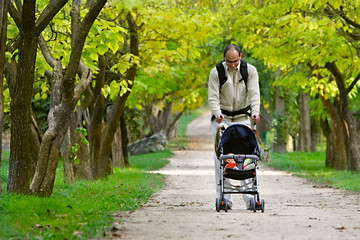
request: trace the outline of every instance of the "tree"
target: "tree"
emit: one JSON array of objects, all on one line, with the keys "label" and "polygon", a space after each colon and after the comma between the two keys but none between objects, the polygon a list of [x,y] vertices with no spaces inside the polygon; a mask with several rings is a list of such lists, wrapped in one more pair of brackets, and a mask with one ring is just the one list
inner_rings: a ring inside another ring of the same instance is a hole
[{"label": "tree", "polygon": [[[7,2],[3,0],[0,4],[0,37],[1,35],[0,42],[0,126],[4,126],[3,125],[3,121],[4,117],[3,113],[4,109],[3,94],[3,73],[5,62],[6,37],[7,36],[6,31],[7,33]],[[2,152],[2,137],[0,140],[0,166],[1,168]],[[2,184],[0,178],[0,195],[3,191]],[[2,136],[2,130],[3,128],[1,127],[0,132],[0,136]]]},{"label": "tree", "polygon": [[[285,73],[289,73],[300,64],[306,66],[302,73],[297,73],[291,78],[282,78],[282,85],[287,80],[291,79],[294,85],[310,93],[312,97],[317,97],[321,99],[331,121],[321,121],[329,124],[328,129],[331,133],[324,135],[333,136],[338,152],[327,152],[327,158],[331,158],[337,154],[342,153],[334,160],[339,162],[334,165],[338,169],[356,170],[359,165],[359,137],[355,119],[350,111],[349,100],[357,95],[356,85],[359,79],[359,56],[357,56],[357,40],[358,25],[355,20],[358,14],[356,9],[360,6],[358,1],[300,1],[296,2],[284,0],[276,2],[270,1],[264,1],[264,8],[259,8],[253,5],[239,12],[247,15],[235,24],[241,26],[238,36],[244,41],[244,45],[252,50],[255,56],[263,59],[266,64],[273,69],[280,68]],[[310,70],[313,77],[309,78],[307,72]],[[327,145],[329,149],[335,150],[334,146]],[[241,30],[246,28],[246,32]]]},{"label": "tree", "polygon": [[[80,59],[84,43],[89,29],[107,0],[100,0],[92,3],[90,8],[81,22],[80,17],[80,1],[74,0],[72,4],[72,49],[67,68],[63,70],[61,61],[53,58],[44,41],[38,41],[42,32],[53,18],[68,1],[51,1],[44,9],[37,20],[35,16],[36,1],[24,1],[23,7],[18,1],[16,7],[9,1],[9,11],[19,30],[19,39],[15,42],[13,49],[19,49],[19,59],[16,63],[15,55],[7,65],[9,69],[7,77],[10,83],[12,125],[11,130],[11,152],[8,188],[8,192],[27,193],[31,192],[36,195],[49,196],[52,192],[59,153],[61,143],[69,125],[70,115],[85,89],[90,84],[91,74],[88,68],[81,64]],[[44,56],[49,65],[53,68],[53,72],[48,71],[48,75],[51,80],[52,92],[50,102],[50,111],[48,116],[49,126],[41,140],[39,138],[35,128],[31,121],[32,117],[30,100],[32,96],[32,90],[34,79],[35,63],[38,42],[39,42]],[[80,77],[79,82],[75,84],[75,76],[78,72]],[[31,170],[36,165],[34,178]],[[28,184],[31,180],[30,190]]]},{"label": "tree", "polygon": [[299,117],[300,117],[299,122],[299,138],[298,143],[297,150],[302,151],[308,152],[311,151],[312,140],[311,137],[311,129],[310,112],[310,108],[308,104],[309,102],[309,98],[307,94],[302,92],[300,92],[299,96],[299,100],[298,100],[300,112]]},{"label": "tree", "polygon": [[[128,52],[125,53],[131,56],[130,68],[126,72],[124,77],[125,81],[122,89],[118,92],[107,119],[103,130],[100,134],[100,141],[97,146],[99,151],[92,150],[92,154],[96,154],[90,159],[94,161],[93,166],[95,171],[94,178],[100,178],[105,177],[112,173],[112,163],[110,157],[112,146],[113,139],[116,132],[120,125],[120,119],[124,111],[126,101],[129,95],[136,75],[137,65],[137,58],[135,58],[139,56],[139,49],[138,35],[137,33],[138,27],[135,21],[131,12],[126,13],[126,21],[128,25],[129,31],[129,48],[127,48]],[[102,121],[99,115],[98,120]],[[92,138],[94,142],[97,139]],[[126,38],[126,43],[128,40]]]},{"label": "tree", "polygon": [[[80,1],[74,1],[71,10],[72,29],[71,48],[72,49],[68,65],[65,71],[62,72],[61,62],[54,60],[44,46],[42,48],[43,53],[49,65],[53,67],[54,71],[52,81],[52,89],[51,102],[49,115],[49,127],[45,133],[41,145],[36,172],[31,184],[30,188],[32,192],[37,195],[43,195],[48,196],[52,193],[60,147],[69,125],[69,118],[78,101],[80,100],[82,94],[92,81],[92,75],[90,69],[83,65],[80,60],[85,41],[91,27],[107,0],[99,0],[93,3],[83,19],[80,18]],[[75,77],[78,72],[81,80],[75,85]]]},{"label": "tree", "polygon": [[35,0],[28,0],[21,6],[20,2],[17,2],[17,10],[13,5],[11,1],[8,1],[8,9],[19,30],[19,37],[14,41],[13,50],[18,49],[18,58],[17,62],[14,54],[10,62],[6,63],[7,67],[7,79],[9,83],[10,91],[10,95],[12,100],[10,105],[12,122],[11,133],[11,145],[9,169],[9,178],[7,188],[8,192],[25,193],[29,193],[29,183],[34,173],[34,167],[36,164],[40,146],[40,141],[36,133],[35,127],[32,123],[32,114],[30,101],[32,93],[32,88],[34,80],[35,61],[36,57],[38,38],[41,33],[55,15],[67,1],[51,1],[40,15],[37,21],[35,15]]}]

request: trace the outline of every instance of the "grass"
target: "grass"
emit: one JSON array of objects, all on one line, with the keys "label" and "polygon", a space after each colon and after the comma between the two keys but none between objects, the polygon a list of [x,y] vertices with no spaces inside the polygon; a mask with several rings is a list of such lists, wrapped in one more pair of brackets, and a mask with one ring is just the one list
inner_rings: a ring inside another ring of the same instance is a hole
[{"label": "grass", "polygon": [[[173,156],[170,150],[160,152],[147,154],[136,156],[130,156],[131,168],[120,169],[115,168],[114,173],[106,179],[91,181],[86,180],[78,181],[73,185],[65,184],[63,180],[62,167],[61,162],[59,165],[53,193],[51,197],[45,198],[4,193],[0,197],[0,239],[87,239],[91,238],[102,237],[103,233],[109,228],[112,221],[111,214],[116,211],[123,211],[134,210],[140,207],[142,203],[147,201],[152,194],[163,187],[164,179],[163,175],[146,173],[145,171],[158,169],[167,164],[169,157]],[[8,154],[5,150],[2,163],[1,174],[3,187],[6,189],[8,162]]]},{"label": "grass", "polygon": [[312,152],[308,153],[304,152],[292,152],[281,155],[283,154],[273,153],[271,155],[271,161],[265,164],[269,166],[273,167],[277,169],[286,171],[295,175],[309,179],[313,182],[323,184],[330,187],[343,189],[360,192],[360,172],[338,171],[331,168],[325,168],[325,152]]},{"label": "grass", "polygon": [[131,156],[131,166],[137,168],[147,171],[157,170],[163,167],[170,161],[166,159],[170,158],[173,155],[170,149],[166,149],[166,150],[158,152]]}]

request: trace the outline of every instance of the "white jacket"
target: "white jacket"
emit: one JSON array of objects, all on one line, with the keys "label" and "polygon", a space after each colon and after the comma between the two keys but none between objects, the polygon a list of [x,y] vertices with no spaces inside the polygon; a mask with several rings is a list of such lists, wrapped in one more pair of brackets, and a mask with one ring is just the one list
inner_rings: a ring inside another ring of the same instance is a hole
[{"label": "white jacket", "polygon": [[[242,78],[239,70],[228,69],[225,62],[223,62],[225,70],[225,75],[227,76],[227,80],[222,86],[219,92],[219,82],[218,73],[216,67],[212,69],[209,75],[208,90],[208,97],[209,105],[211,109],[211,115],[218,116],[219,114],[223,114],[226,120],[236,122],[245,120],[249,117],[243,114],[232,117],[227,116],[221,112],[221,109],[231,112],[237,111],[241,109],[245,108],[250,105],[252,110],[251,111],[251,115],[258,115],[260,111],[260,95],[258,75],[256,68],[252,64],[247,64],[248,73],[247,88],[245,85],[244,81],[238,81]],[[233,76],[235,71],[236,79],[235,83]],[[238,67],[240,67],[240,63]]]}]

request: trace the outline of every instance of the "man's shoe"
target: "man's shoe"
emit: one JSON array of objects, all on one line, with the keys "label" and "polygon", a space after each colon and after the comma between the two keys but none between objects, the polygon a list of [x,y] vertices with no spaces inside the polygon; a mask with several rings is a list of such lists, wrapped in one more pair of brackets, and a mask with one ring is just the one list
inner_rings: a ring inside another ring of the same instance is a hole
[{"label": "man's shoe", "polygon": [[228,210],[231,210],[233,205],[234,204],[230,201],[228,201]]}]

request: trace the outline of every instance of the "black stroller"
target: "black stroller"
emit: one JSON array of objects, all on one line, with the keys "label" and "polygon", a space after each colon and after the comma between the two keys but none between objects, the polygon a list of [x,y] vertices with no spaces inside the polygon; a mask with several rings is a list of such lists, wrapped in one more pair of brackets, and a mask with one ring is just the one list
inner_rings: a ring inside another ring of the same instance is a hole
[{"label": "black stroller", "polygon": [[[256,136],[253,130],[246,125],[237,123],[229,126],[230,127],[220,129],[220,134],[217,149],[217,157],[221,162],[219,172],[220,170],[220,182],[218,183],[220,186],[220,198],[216,198],[216,211],[225,210],[226,213],[228,209],[227,199],[224,198],[224,194],[245,194],[254,195],[250,199],[250,210],[255,211],[260,210],[264,212],[265,205],[264,200],[260,200],[257,184],[257,163],[260,159],[260,150]],[[236,168],[225,168],[225,159],[233,159],[236,164]],[[236,180],[240,180],[238,185],[225,186],[224,182],[226,178]],[[252,169],[244,169],[244,162],[252,162]],[[242,180],[246,180],[247,184],[241,185]]]}]

